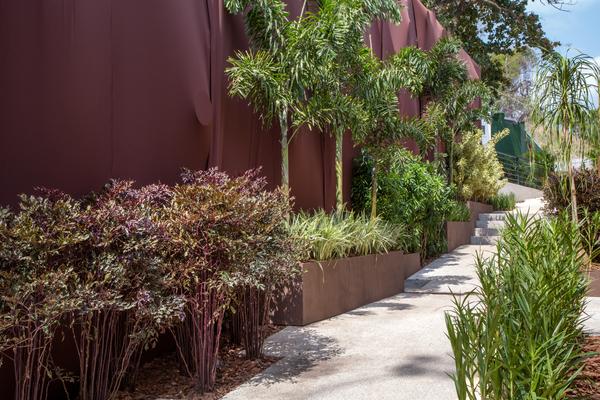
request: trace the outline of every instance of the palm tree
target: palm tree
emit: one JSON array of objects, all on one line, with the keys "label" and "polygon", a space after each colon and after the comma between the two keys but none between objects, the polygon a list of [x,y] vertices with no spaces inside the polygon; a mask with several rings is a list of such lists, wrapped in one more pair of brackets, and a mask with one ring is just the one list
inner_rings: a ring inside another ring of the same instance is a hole
[{"label": "palm tree", "polygon": [[236,52],[235,58],[231,56],[227,61],[233,66],[226,70],[230,80],[229,89],[230,96],[238,96],[249,99],[265,124],[269,125],[273,117],[277,118],[281,129],[282,186],[286,193],[289,189],[289,163],[288,150],[291,139],[288,134],[290,120],[295,120],[294,115],[302,101],[306,101],[305,76],[309,74],[311,60],[307,58],[298,41],[302,25],[298,22],[291,23],[285,10],[285,3],[279,0],[225,0],[224,5],[232,14],[240,14],[247,11],[244,18],[246,30],[250,40],[251,50],[244,52]]},{"label": "palm tree", "polygon": [[[425,82],[421,91],[417,92],[427,104],[420,123],[420,127],[426,134],[422,137],[427,138],[433,137],[434,141],[428,140],[419,143],[422,152],[432,148],[437,154],[437,143],[441,140],[448,152],[448,184],[453,183],[453,153],[455,138],[462,133],[476,130],[475,121],[489,118],[490,112],[487,106],[491,98],[490,90],[483,82],[471,79],[466,64],[458,55],[462,47],[460,40],[447,37],[442,37],[427,54],[429,68],[426,74]],[[482,107],[469,109],[469,105],[479,97],[482,101]]]},{"label": "palm tree", "polygon": [[572,217],[574,222],[578,222],[577,209],[577,202],[571,160],[571,154],[574,131],[578,130],[584,133],[592,121],[594,106],[591,100],[591,90],[593,86],[587,80],[597,74],[597,65],[591,57],[581,53],[572,58],[553,52],[544,54],[541,62],[536,70],[532,101],[533,106],[532,119],[536,126],[543,126],[545,132],[558,143],[560,148],[564,150],[562,155],[568,167],[568,176],[570,183]]},{"label": "palm tree", "polygon": [[427,61],[424,54],[417,48],[411,46],[402,49],[384,61],[377,60],[376,67],[372,73],[366,77],[365,83],[359,95],[364,101],[369,121],[365,137],[360,142],[366,147],[373,158],[371,200],[371,217],[375,218],[377,214],[377,192],[379,159],[386,152],[397,147],[398,140],[406,137],[420,139],[421,130],[417,126],[416,119],[411,120],[400,118],[398,95],[403,89],[411,93],[421,90],[425,74],[427,70]]},{"label": "palm tree", "polygon": [[[309,84],[312,95],[303,111],[299,113],[298,124],[306,123],[310,126],[315,125],[336,137],[336,210],[341,211],[343,204],[342,189],[343,185],[342,162],[343,134],[349,129],[357,142],[363,141],[371,131],[374,119],[369,113],[376,107],[373,99],[378,94],[383,94],[382,89],[399,78],[382,71],[381,60],[377,59],[366,45],[364,39],[368,28],[375,19],[397,23],[401,22],[400,5],[394,0],[317,0],[315,9],[307,15],[305,27],[301,41],[312,55],[311,59],[317,60]],[[389,98],[377,100],[380,107],[390,107]]]}]

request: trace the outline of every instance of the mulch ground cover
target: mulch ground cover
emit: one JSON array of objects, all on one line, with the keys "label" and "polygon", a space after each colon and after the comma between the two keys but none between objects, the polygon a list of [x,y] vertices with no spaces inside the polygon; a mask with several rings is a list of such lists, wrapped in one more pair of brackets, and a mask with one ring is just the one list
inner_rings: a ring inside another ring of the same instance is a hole
[{"label": "mulch ground cover", "polygon": [[[135,391],[131,393],[125,391],[118,394],[117,400],[143,400],[170,399],[211,400],[220,398],[278,361],[280,358],[265,356],[256,360],[247,360],[243,352],[243,347],[224,342],[220,347],[219,356],[222,363],[221,376],[216,379],[214,392],[202,394],[195,390],[192,379],[188,376],[180,373],[179,365],[174,352],[168,353],[145,364],[141,367]],[[265,330],[266,338],[281,330],[286,326],[269,325]]]},{"label": "mulch ground cover", "polygon": [[[574,398],[572,397],[586,396],[585,398],[593,400],[600,400],[600,354],[598,354],[585,361],[585,366],[579,378],[575,382],[576,390],[569,391],[567,397]],[[600,352],[600,337],[596,336],[591,336],[586,339],[583,351],[584,353],[595,352]]]}]

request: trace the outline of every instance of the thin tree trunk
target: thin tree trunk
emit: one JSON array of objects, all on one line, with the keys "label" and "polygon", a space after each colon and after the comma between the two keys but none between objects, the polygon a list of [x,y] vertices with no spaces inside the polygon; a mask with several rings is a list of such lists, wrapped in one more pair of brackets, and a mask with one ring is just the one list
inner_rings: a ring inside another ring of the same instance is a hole
[{"label": "thin tree trunk", "polygon": [[567,124],[565,123],[564,133],[567,146],[568,168],[568,172],[570,183],[571,200],[572,216],[573,223],[576,224],[578,223],[577,205],[575,184],[574,183],[574,178],[572,169],[571,154],[571,137],[567,128]]},{"label": "thin tree trunk", "polygon": [[338,126],[336,130],[336,159],[335,163],[336,179],[336,211],[341,213],[343,205],[343,173],[342,169],[343,165],[343,133],[342,128]]},{"label": "thin tree trunk", "polygon": [[577,224],[578,222],[577,205],[576,194],[574,178],[572,168],[572,163],[570,159],[569,160],[568,164],[568,168],[570,183],[571,194],[572,216],[574,224]]},{"label": "thin tree trunk", "polygon": [[451,185],[453,182],[453,154],[454,140],[452,140],[450,144],[450,148],[448,165],[449,171],[449,180],[448,184]]},{"label": "thin tree trunk", "polygon": [[371,218],[374,219],[377,217],[377,212],[376,208],[377,202],[377,185],[378,177],[377,173],[378,167],[378,159],[376,155],[373,155],[373,159],[372,180],[372,185],[371,208]]},{"label": "thin tree trunk", "polygon": [[280,114],[281,137],[282,153],[282,163],[281,170],[282,186],[283,190],[287,193],[289,189],[289,160],[288,151],[289,145],[287,135],[288,126],[287,115],[287,109],[283,109]]}]

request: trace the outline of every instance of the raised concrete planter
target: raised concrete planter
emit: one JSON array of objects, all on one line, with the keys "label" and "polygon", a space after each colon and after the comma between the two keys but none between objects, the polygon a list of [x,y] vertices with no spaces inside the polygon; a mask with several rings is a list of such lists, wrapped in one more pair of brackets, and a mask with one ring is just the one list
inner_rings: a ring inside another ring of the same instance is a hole
[{"label": "raised concrete planter", "polygon": [[494,208],[490,205],[468,201],[467,205],[471,211],[470,221],[466,222],[450,221],[444,222],[444,227],[447,243],[447,252],[451,252],[456,248],[463,245],[471,244],[471,237],[473,234],[480,213],[492,213]]},{"label": "raised concrete planter", "polygon": [[420,267],[418,254],[405,254],[401,251],[384,254],[369,255],[322,262],[303,263],[304,274],[291,284],[283,288],[274,296],[270,314],[271,322],[275,324],[294,325],[305,325],[341,314],[359,307],[403,292],[405,275],[411,271],[416,271]]},{"label": "raised concrete planter", "polygon": [[584,271],[583,273],[586,278],[590,280],[589,286],[589,290],[587,296],[592,297],[600,297],[600,270],[592,270],[590,271]]}]

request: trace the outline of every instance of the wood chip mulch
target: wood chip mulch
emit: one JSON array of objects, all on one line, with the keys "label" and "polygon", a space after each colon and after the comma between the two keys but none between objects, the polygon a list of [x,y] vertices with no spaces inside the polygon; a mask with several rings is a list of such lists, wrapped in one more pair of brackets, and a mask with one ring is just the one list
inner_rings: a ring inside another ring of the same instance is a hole
[{"label": "wood chip mulch", "polygon": [[[586,396],[585,398],[592,400],[600,400],[600,354],[598,354],[585,361],[585,366],[579,377],[575,381],[576,390],[569,391],[567,397],[573,397]],[[583,353],[600,352],[600,337],[596,336],[591,336],[586,339],[585,344],[582,350]]]},{"label": "wood chip mulch", "polygon": [[422,261],[421,262],[421,267],[425,267],[426,266],[432,262],[439,258],[443,255],[443,253],[439,253],[441,254],[434,255]]},{"label": "wood chip mulch", "polygon": [[[214,392],[202,394],[194,388],[193,380],[189,376],[180,374],[179,365],[173,352],[161,356],[143,365],[140,370],[135,392],[131,393],[124,391],[118,393],[116,400],[145,400],[168,399],[213,400],[222,397],[273,364],[280,360],[276,357],[264,356],[260,359],[248,361],[243,353],[243,346],[235,346],[227,342],[220,345],[219,356],[223,366],[221,370],[222,375],[216,379]],[[266,338],[281,330],[286,326],[269,325],[265,330]]]}]

